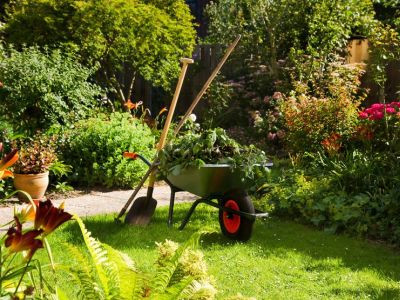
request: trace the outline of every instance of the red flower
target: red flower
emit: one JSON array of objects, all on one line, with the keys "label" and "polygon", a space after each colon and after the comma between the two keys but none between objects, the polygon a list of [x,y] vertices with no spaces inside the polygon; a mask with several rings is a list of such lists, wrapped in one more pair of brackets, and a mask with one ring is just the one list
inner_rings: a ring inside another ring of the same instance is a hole
[{"label": "red flower", "polygon": [[11,227],[7,232],[7,237],[5,241],[5,247],[9,248],[10,252],[17,252],[29,250],[28,258],[31,258],[38,248],[43,248],[43,244],[41,240],[36,239],[43,231],[42,229],[36,230],[31,230],[25,233],[22,233],[22,226],[17,217],[14,217],[16,223],[16,227]]},{"label": "red flower", "polygon": [[53,231],[59,226],[72,218],[72,215],[64,211],[63,204],[58,208],[54,207],[51,201],[47,200],[48,201],[40,201],[37,208],[36,213],[34,225],[35,229],[43,229],[45,236]]},{"label": "red flower", "polygon": [[386,106],[384,104],[380,103],[375,103],[371,105],[371,108],[376,109],[382,109]]}]

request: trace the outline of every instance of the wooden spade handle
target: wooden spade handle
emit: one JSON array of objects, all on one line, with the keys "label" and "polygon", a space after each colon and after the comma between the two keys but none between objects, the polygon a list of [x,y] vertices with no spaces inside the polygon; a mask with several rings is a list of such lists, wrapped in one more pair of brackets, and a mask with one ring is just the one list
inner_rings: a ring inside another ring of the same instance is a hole
[{"label": "wooden spade handle", "polygon": [[[157,152],[159,152],[164,147],[172,119],[175,109],[179,96],[182,86],[185,75],[189,64],[191,64],[194,62],[193,59],[187,58],[181,58],[180,61],[182,65],[181,71],[173,97],[163,129],[160,139],[159,143],[157,145]],[[148,187],[150,188],[154,187],[155,177],[155,172],[152,172],[151,177],[150,175],[149,183]]]},{"label": "wooden spade handle", "polygon": [[160,140],[157,146],[157,151],[159,151],[164,147],[169,128],[171,123],[172,119],[176,106],[181,89],[186,72],[189,64],[191,64],[194,62],[193,59],[187,58],[181,58],[180,61],[182,64],[181,72],[176,88],[168,113],[164,126],[160,139]]}]

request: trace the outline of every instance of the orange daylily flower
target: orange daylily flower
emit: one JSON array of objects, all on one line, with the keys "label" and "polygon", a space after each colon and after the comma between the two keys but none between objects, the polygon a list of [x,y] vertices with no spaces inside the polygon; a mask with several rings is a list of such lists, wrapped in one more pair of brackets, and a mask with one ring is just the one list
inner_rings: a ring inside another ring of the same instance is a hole
[{"label": "orange daylily flower", "polygon": [[43,248],[43,243],[40,239],[36,239],[43,231],[42,229],[36,230],[31,230],[25,233],[22,233],[22,226],[18,219],[18,217],[14,217],[16,223],[16,227],[11,227],[7,232],[7,237],[5,241],[5,245],[9,250],[11,252],[16,252],[25,251],[29,250],[28,254],[28,258],[31,258],[38,248]]},{"label": "orange daylily flower", "polygon": [[131,102],[131,101],[129,98],[125,104],[124,104],[129,110],[134,109],[136,109],[136,103]]},{"label": "orange daylily flower", "polygon": [[45,235],[47,235],[54,231],[58,226],[71,219],[72,215],[64,211],[64,204],[61,204],[59,208],[54,207],[50,199],[45,201],[39,201],[37,206],[35,220],[34,225],[35,229],[43,229]]},{"label": "orange daylily flower", "polygon": [[39,201],[41,200],[31,200],[33,201],[33,205],[32,203],[27,205],[21,209],[22,210],[15,214],[17,216],[21,223],[23,223],[27,221],[34,221],[35,219],[37,207],[39,206]]},{"label": "orange daylily flower", "polygon": [[137,153],[131,152],[124,152],[123,155],[124,158],[136,159],[138,155]]},{"label": "orange daylily flower", "polygon": [[161,109],[157,116],[157,117],[164,113],[165,112],[167,112],[169,110],[165,107]]},{"label": "orange daylily flower", "polygon": [[[13,175],[13,173],[6,168],[8,168],[14,164],[18,159],[18,151],[17,149],[13,149],[11,152],[4,156],[0,162],[0,180],[7,177],[12,177]],[[0,151],[2,150],[3,146],[0,142]]]},{"label": "orange daylily flower", "polygon": [[129,98],[124,105],[130,110],[135,109],[137,109],[140,105],[144,104],[142,103],[144,102],[140,101],[136,103],[133,103]]}]

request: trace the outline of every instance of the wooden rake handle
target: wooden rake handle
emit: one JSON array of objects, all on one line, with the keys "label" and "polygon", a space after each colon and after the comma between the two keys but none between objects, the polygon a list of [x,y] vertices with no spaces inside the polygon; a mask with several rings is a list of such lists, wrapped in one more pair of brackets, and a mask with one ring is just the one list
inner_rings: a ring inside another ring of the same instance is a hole
[{"label": "wooden rake handle", "polygon": [[177,126],[174,131],[174,135],[176,135],[179,131],[194,109],[198,103],[201,99],[201,98],[208,88],[211,83],[217,75],[221,68],[224,64],[238,43],[242,35],[238,35],[234,41],[228,48],[225,53],[223,57],[214,70],[208,79],[205,83],[193,102]]}]

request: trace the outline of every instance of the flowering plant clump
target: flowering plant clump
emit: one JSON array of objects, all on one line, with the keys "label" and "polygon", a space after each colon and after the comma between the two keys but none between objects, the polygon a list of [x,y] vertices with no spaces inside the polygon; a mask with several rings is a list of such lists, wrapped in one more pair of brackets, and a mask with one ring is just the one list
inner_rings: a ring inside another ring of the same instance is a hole
[{"label": "flowering plant clump", "polygon": [[19,156],[19,160],[15,163],[14,168],[14,172],[18,174],[37,174],[47,172],[52,164],[57,160],[57,157],[51,141],[44,139],[38,139],[26,142],[20,146]]},{"label": "flowering plant clump", "polygon": [[[6,233],[1,239],[2,243],[0,246],[1,251],[0,260],[0,282],[1,296],[12,296],[12,299],[20,299],[15,295],[22,294],[33,294],[35,290],[34,285],[34,281],[31,282],[25,281],[25,275],[38,268],[32,259],[37,250],[47,245],[46,236],[52,232],[59,226],[72,218],[72,215],[64,211],[63,204],[58,208],[54,207],[50,199],[44,202],[37,200],[34,201],[30,199],[31,203],[14,214],[14,220]],[[18,264],[12,262],[19,261],[14,259],[17,254],[22,254],[22,263]],[[33,226],[26,228],[27,222],[33,222]],[[18,272],[11,273],[14,270],[18,270]],[[42,271],[38,270],[39,274]]]},{"label": "flowering plant clump", "polygon": [[380,148],[389,146],[397,149],[397,145],[399,141],[400,111],[400,102],[393,101],[389,103],[374,103],[369,107],[359,112],[359,118],[361,121],[361,125],[358,129],[357,133],[362,140],[371,142],[374,147],[379,149]]},{"label": "flowering plant clump", "polygon": [[[24,299],[28,296],[33,296],[35,289],[35,280],[32,279],[32,271],[37,270],[41,274],[40,265],[33,262],[32,257],[38,249],[43,248],[47,243],[45,237],[52,232],[63,223],[71,219],[72,215],[64,211],[63,204],[58,208],[54,207],[50,200],[43,202],[37,200],[33,201],[30,197],[28,197],[31,203],[20,210],[15,212],[13,220],[4,226],[11,225],[7,231],[0,239],[0,299]],[[14,175],[8,168],[12,166],[18,159],[18,150],[12,150],[9,154],[5,155],[0,162],[0,181],[4,178]],[[28,221],[33,222],[33,226],[25,228]],[[22,261],[14,258],[19,254],[22,254]],[[29,272],[30,282],[24,279]],[[2,150],[3,146],[0,142],[0,153]],[[41,281],[39,289],[43,286]]]},{"label": "flowering plant clump", "polygon": [[375,103],[373,104],[369,107],[359,112],[359,118],[362,119],[366,119],[374,121],[376,120],[380,120],[384,119],[384,117],[390,118],[390,116],[394,115],[399,118],[400,118],[400,102],[392,102],[387,104],[381,103]]}]

